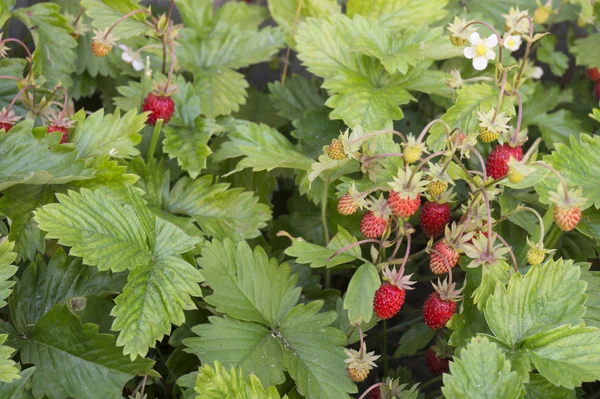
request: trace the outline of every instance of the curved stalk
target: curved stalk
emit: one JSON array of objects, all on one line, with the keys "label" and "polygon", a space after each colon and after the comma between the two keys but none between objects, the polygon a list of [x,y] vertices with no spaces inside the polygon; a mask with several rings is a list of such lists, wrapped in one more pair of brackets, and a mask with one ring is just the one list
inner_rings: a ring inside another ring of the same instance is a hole
[{"label": "curved stalk", "polygon": [[444,255],[440,252],[432,248],[430,248],[429,251],[434,253],[440,257],[441,257],[445,264],[449,273],[449,284],[453,283],[452,282],[452,276],[451,269],[452,269],[445,255]]},{"label": "curved stalk", "polygon": [[386,385],[386,383],[382,382],[381,383],[377,383],[368,388],[358,399],[364,399],[369,392],[378,387]]},{"label": "curved stalk", "polygon": [[469,147],[477,157],[481,163],[483,176],[483,182],[486,182],[487,180],[487,173],[485,163],[482,156],[479,152],[479,151],[474,148],[473,146],[469,145]]},{"label": "curved stalk", "polygon": [[517,20],[517,25],[522,19],[526,18],[528,21],[530,26],[529,33],[529,40],[526,46],[526,49],[522,61],[520,68],[515,81],[514,90],[517,91],[520,83],[520,80],[522,76],[526,62],[528,58],[530,52],[533,39],[533,28],[534,30],[533,20],[527,14]]},{"label": "curved stalk", "polygon": [[424,166],[424,164],[433,158],[442,155],[446,153],[448,151],[438,151],[430,155],[422,160],[412,172],[410,177],[407,183],[407,188],[410,188],[411,186],[412,181],[417,172]]},{"label": "curved stalk", "polygon": [[136,9],[124,15],[120,18],[106,31],[104,35],[104,39],[108,39],[108,36],[116,26],[128,18],[136,14],[140,13],[144,13],[151,16],[151,12],[145,9]]},{"label": "curved stalk", "polygon": [[[513,264],[513,265],[515,272],[518,272],[518,265],[514,254],[510,245],[506,242],[504,238],[503,238],[498,234],[496,234],[496,236],[503,244],[509,251]],[[488,239],[488,243],[490,240],[491,239]]]},{"label": "curved stalk", "polygon": [[500,88],[500,92],[498,98],[497,104],[491,121],[492,121],[493,124],[495,122],[500,109],[503,96],[507,79],[507,72],[509,72],[505,69],[504,68],[502,80]]},{"label": "curved stalk", "polygon": [[348,250],[356,246],[371,242],[375,243],[379,243],[381,246],[381,242],[380,240],[372,239],[367,239],[359,241],[349,244],[338,250],[332,255],[326,259],[328,262],[335,257]]},{"label": "curved stalk", "polygon": [[444,125],[447,134],[449,139],[451,130],[452,130],[448,124],[444,121],[440,119],[435,119],[431,121],[422,129],[422,130],[420,134],[417,139],[417,143],[421,143],[424,137],[429,130],[437,123]]},{"label": "curved stalk", "polygon": [[564,179],[560,173],[555,169],[551,166],[539,161],[535,162],[531,164],[543,167],[549,169],[552,173],[556,175],[558,179],[564,190],[565,195],[565,199],[568,203],[569,199],[568,192],[568,187]]},{"label": "curved stalk", "polygon": [[285,85],[287,74],[292,45],[294,38],[296,28],[298,24],[301,12],[303,5],[303,0],[299,0],[290,35],[290,42],[287,47],[283,70],[281,80],[282,85]]},{"label": "curved stalk", "polygon": [[388,134],[390,133],[400,137],[404,144],[405,142],[406,144],[406,139],[403,134],[395,130],[389,129],[384,129],[386,130],[381,130],[372,132],[362,136],[350,142],[353,144],[364,140],[370,138],[374,137],[381,134]]}]

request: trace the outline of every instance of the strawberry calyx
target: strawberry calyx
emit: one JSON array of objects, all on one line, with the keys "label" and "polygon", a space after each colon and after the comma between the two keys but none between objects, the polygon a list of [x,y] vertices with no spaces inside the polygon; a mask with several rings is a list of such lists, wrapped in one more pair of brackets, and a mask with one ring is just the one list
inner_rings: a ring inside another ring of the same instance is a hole
[{"label": "strawberry calyx", "polygon": [[21,117],[16,115],[14,111],[12,109],[8,110],[4,107],[0,113],[0,125],[5,127],[9,127],[10,125],[10,128],[6,128],[7,133],[13,125],[21,119]]},{"label": "strawberry calyx", "polygon": [[399,271],[395,268],[390,269],[387,265],[383,272],[383,280],[388,282],[392,285],[396,286],[401,289],[406,290],[412,290],[415,288],[411,286],[417,283],[410,280],[412,274],[408,275],[404,275],[404,267],[401,267]]},{"label": "strawberry calyx", "polygon": [[344,348],[347,358],[343,361],[348,365],[348,369],[354,372],[359,373],[363,373],[367,374],[370,370],[378,366],[374,363],[381,355],[375,355],[375,351],[367,352],[366,343],[363,341],[361,344],[360,349],[357,351],[353,349]]},{"label": "strawberry calyx", "polygon": [[441,283],[438,277],[438,283],[436,284],[432,282],[432,285],[435,291],[439,294],[441,299],[447,301],[458,302],[462,297],[462,293],[464,286],[460,289],[456,289],[456,282],[450,282],[445,279]]},{"label": "strawberry calyx", "polygon": [[399,168],[398,173],[393,182],[388,183],[394,191],[398,194],[401,199],[414,199],[427,188],[425,188],[429,183],[429,181],[422,179],[423,173],[420,171],[415,173],[409,168],[407,166],[405,170]]}]

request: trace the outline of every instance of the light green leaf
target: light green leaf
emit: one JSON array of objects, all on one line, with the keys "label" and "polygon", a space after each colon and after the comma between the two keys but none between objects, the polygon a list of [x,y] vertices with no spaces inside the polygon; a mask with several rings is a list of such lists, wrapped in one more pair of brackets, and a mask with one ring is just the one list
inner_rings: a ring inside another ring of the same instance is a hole
[{"label": "light green leaf", "polygon": [[163,143],[163,150],[168,154],[171,159],[176,158],[179,164],[194,180],[206,166],[207,157],[213,152],[208,145],[210,138],[224,129],[213,120],[196,117],[191,125],[187,125],[180,119],[173,118],[168,125],[163,128],[165,136]]},{"label": "light green leaf", "polygon": [[16,260],[17,254],[13,252],[15,244],[4,238],[0,240],[0,306],[3,307],[7,304],[5,300],[11,293],[11,288],[16,282],[9,280],[19,268],[12,263]]},{"label": "light green leaf", "polygon": [[526,390],[525,399],[576,399],[576,393],[574,389],[569,389],[562,387],[558,387],[549,382],[548,380],[538,374],[531,374],[529,382],[525,386]]},{"label": "light green leaf", "polygon": [[505,285],[509,280],[511,267],[506,262],[502,261],[492,265],[483,265],[481,271],[482,277],[481,282],[477,288],[473,293],[473,301],[477,306],[480,311],[484,311],[489,296],[493,294],[498,283]]},{"label": "light green leaf", "polygon": [[339,225],[338,227],[338,233],[332,238],[326,248],[309,242],[303,239],[292,239],[292,245],[287,248],[284,252],[289,256],[296,257],[296,263],[303,264],[310,264],[311,269],[325,266],[328,268],[343,264],[352,262],[358,259],[362,259],[360,246],[355,246],[327,261],[331,257],[339,250],[349,245],[357,242],[357,239]]},{"label": "light green leaf", "polygon": [[320,93],[319,84],[316,78],[310,80],[300,75],[294,75],[286,81],[285,85],[278,81],[269,83],[270,98],[274,105],[278,110],[280,115],[290,120],[297,120],[302,118],[306,112],[319,110],[323,105],[325,101],[324,96]]},{"label": "light green leaf", "polygon": [[[97,29],[105,29],[110,27],[126,14],[140,8],[136,1],[132,0],[81,0],[81,5],[85,10],[86,15],[92,20],[92,26]],[[121,39],[142,35],[149,30],[148,26],[144,23],[145,14],[139,13],[126,19],[117,25],[111,33]]]},{"label": "light green leaf", "polygon": [[139,132],[144,128],[147,115],[147,113],[137,115],[137,110],[133,109],[129,110],[126,114],[121,117],[119,109],[115,110],[114,114],[104,115],[104,109],[101,109],[86,117],[83,110],[74,115],[73,119],[76,121],[75,129],[71,137],[72,142],[76,145],[80,158],[90,157],[110,154],[111,157],[118,158],[131,158],[139,154],[139,150],[135,146],[140,143],[142,137]]},{"label": "light green leaf", "polygon": [[57,305],[39,321],[32,332],[23,343],[20,353],[24,364],[34,364],[36,368],[33,377],[33,393],[36,397],[47,396],[51,399],[61,399],[67,396],[103,399],[117,399],[122,396],[121,391],[126,382],[141,372],[150,373],[154,362],[148,359],[142,359],[132,362],[121,354],[121,350],[115,346],[114,337],[109,334],[98,334],[96,324],[82,324],[79,318],[70,312],[66,305]]},{"label": "light green leaf", "polygon": [[318,313],[323,304],[320,300],[305,305],[301,304],[293,308],[281,323],[279,330],[285,341],[280,342],[284,355],[284,363],[290,376],[295,380],[299,393],[308,399],[342,399],[349,398],[348,393],[356,393],[356,388],[349,378],[344,361],[345,357],[342,347],[346,342],[346,335],[336,328],[328,327],[337,317],[335,312]]},{"label": "light green leaf", "polygon": [[[350,323],[347,310],[343,306],[343,299],[338,297],[335,301],[337,318],[330,326],[341,330],[347,337],[347,341],[346,345],[351,345],[360,341],[360,334],[357,328]],[[372,317],[370,322],[361,324],[362,331],[365,332],[376,326],[380,319],[376,317]],[[319,289],[318,280],[315,283]]]},{"label": "light green leaf", "polygon": [[461,351],[460,358],[455,358],[450,364],[450,374],[444,374],[442,392],[445,397],[459,399],[486,399],[490,398],[501,399],[511,399],[521,397],[524,391],[523,384],[517,373],[511,370],[511,365],[498,345],[484,337],[476,337]]},{"label": "light green leaf", "polygon": [[[299,4],[299,0],[269,0],[268,5],[270,13],[274,20],[284,29],[287,34],[291,34],[294,25]],[[321,18],[330,15],[341,13],[341,8],[336,0],[306,0],[303,1],[298,22],[302,22],[309,17]]]},{"label": "light green leaf", "polygon": [[16,380],[11,383],[0,382],[0,397],[7,399],[33,399],[31,392],[31,380],[36,368],[35,367],[31,367],[19,373],[21,378]]},{"label": "light green leaf", "polygon": [[583,129],[581,122],[575,117],[572,114],[569,110],[562,109],[549,114],[539,114],[534,117],[531,122],[536,125],[537,125],[541,132],[545,143],[551,148],[555,148],[557,143],[568,145],[570,140],[570,137],[579,138],[579,134]]},{"label": "light green leaf", "polygon": [[[16,379],[20,379],[19,369],[16,365],[15,361],[11,360],[12,354],[16,351],[11,347],[4,345],[8,337],[8,334],[0,334],[0,382],[7,384],[11,382]],[[0,393],[2,392],[2,388],[0,385]]]},{"label": "light green leaf", "polygon": [[18,8],[13,11],[13,16],[25,24],[31,33],[36,47],[33,53],[33,72],[35,76],[43,76],[46,80],[46,86],[53,87],[60,82],[66,87],[70,87],[71,81],[70,75],[75,69],[75,54],[73,50],[77,43],[70,34],[73,30],[67,18],[60,13],[60,6],[50,3],[39,3],[27,8]]},{"label": "light green leaf", "polygon": [[237,123],[228,135],[229,141],[224,143],[214,155],[215,161],[232,158],[245,157],[237,164],[237,170],[251,167],[253,171],[265,170],[270,171],[276,168],[289,168],[310,171],[313,160],[298,152],[289,140],[276,130],[266,125],[250,123]]},{"label": "light green leaf", "polygon": [[0,135],[0,191],[19,183],[39,185],[52,184],[62,184],[70,181],[90,178],[93,174],[93,169],[87,169],[83,160],[77,160],[77,153],[74,148],[69,146],[59,145],[61,133],[46,134],[46,129],[36,129],[32,132],[33,121],[27,120],[14,126],[9,133]]},{"label": "light green leaf", "polygon": [[600,43],[600,33],[594,33],[582,38],[580,38],[575,40],[573,45],[570,47],[570,51],[576,56],[576,64],[585,66],[588,68],[600,68],[600,55],[597,50],[598,46]]},{"label": "light green leaf", "polygon": [[210,324],[199,324],[191,329],[198,337],[184,339],[184,344],[188,347],[186,351],[196,354],[201,360],[203,364],[207,364],[218,361],[228,368],[240,368],[246,375],[251,374],[257,376],[263,384],[268,385],[282,384],[285,380],[282,352],[276,338],[272,336],[270,328],[256,323],[242,321],[230,318],[210,317]]},{"label": "light green leaf", "polygon": [[376,23],[394,30],[403,30],[418,26],[432,23],[443,18],[447,13],[446,6],[449,0],[434,0],[425,2],[418,0],[349,0],[347,6],[347,12],[350,17],[359,14]]},{"label": "light green leaf", "polygon": [[562,386],[569,389],[580,386],[582,382],[590,382],[600,378],[600,364],[597,360],[600,356],[600,330],[594,327],[587,327],[582,323],[574,327],[569,324],[562,325],[551,330],[540,332],[528,338],[523,342],[522,347],[528,354],[539,373],[555,385]]},{"label": "light green leaf", "polygon": [[184,177],[177,182],[170,193],[164,209],[176,215],[188,215],[195,219],[204,233],[219,239],[229,238],[235,241],[254,238],[260,235],[260,229],[266,226],[266,222],[271,219],[271,210],[268,205],[258,202],[258,198],[251,192],[247,192],[240,188],[230,188],[228,183],[213,183],[213,176],[207,175],[194,180]]},{"label": "light green leaf", "polygon": [[[27,64],[25,59],[17,58],[4,58],[0,60],[0,74],[2,75],[18,77],[22,77]],[[17,82],[11,79],[2,79],[0,82],[0,103],[1,107],[8,107],[20,89],[19,88]],[[17,115],[22,116],[26,115],[27,110],[21,106],[18,100],[13,106],[12,110],[14,110]]]},{"label": "light green leaf", "polygon": [[586,312],[584,316],[584,320],[587,326],[600,327],[600,272],[596,271],[590,271],[591,263],[579,263],[577,264],[581,269],[581,279],[587,283],[586,293],[587,295],[586,308]]},{"label": "light green leaf", "polygon": [[202,114],[209,118],[213,118],[220,115],[226,115],[239,110],[239,105],[245,103],[246,94],[246,90],[249,86],[243,75],[227,67],[213,67],[205,70],[200,70],[195,73],[195,90],[200,99],[201,103]]},{"label": "light green leaf", "polygon": [[211,0],[177,0],[176,5],[180,13],[185,26],[190,26],[199,31],[203,26],[206,30],[211,29],[213,5]]},{"label": "light green leaf", "polygon": [[200,369],[197,379],[195,389],[199,395],[195,399],[220,399],[225,398],[248,399],[280,399],[281,397],[277,391],[276,387],[271,386],[265,391],[258,378],[252,374],[246,377],[242,370],[232,369],[228,372],[218,361],[214,361],[214,369],[208,364],[204,364]]},{"label": "light green leaf", "polygon": [[377,269],[371,263],[366,263],[356,270],[349,284],[344,302],[344,308],[348,310],[348,317],[351,322],[357,322],[359,321],[367,323],[370,321],[373,315],[373,298],[376,291],[379,287],[381,283]]},{"label": "light green leaf", "polygon": [[520,10],[528,10],[532,13],[536,6],[535,0],[466,0],[463,4],[467,10],[474,13],[478,13],[488,19],[491,19],[495,25],[502,26],[504,19],[501,14],[508,14],[510,8],[518,6]]},{"label": "light green leaf", "polygon": [[579,279],[581,269],[570,261],[565,261],[561,259],[557,261],[550,260],[542,266],[533,266],[523,278],[519,273],[512,276],[506,288],[501,284],[497,285],[494,293],[488,300],[485,312],[486,319],[493,333],[511,349],[528,337],[539,332],[569,323],[580,323],[585,312],[584,304],[587,297],[584,295],[586,284]]},{"label": "light green leaf", "polygon": [[569,56],[559,51],[555,51],[557,40],[556,36],[546,36],[541,41],[541,45],[536,51],[537,60],[548,65],[552,73],[557,76],[562,76],[568,67]]},{"label": "light green leaf", "polygon": [[223,242],[215,241],[206,244],[202,252],[202,257],[197,261],[203,270],[206,281],[213,289],[213,294],[205,298],[206,302],[216,307],[218,311],[241,320],[252,321],[275,327],[296,303],[300,295],[301,288],[296,286],[297,277],[290,274],[289,266],[285,263],[280,266],[275,258],[269,260],[262,247],[256,247],[253,252],[248,244],[242,241],[235,245],[231,240],[227,239]]},{"label": "light green leaf", "polygon": [[413,355],[428,345],[435,336],[435,331],[429,327],[424,323],[417,323],[410,327],[410,329],[403,334],[400,339],[398,348],[394,355],[400,357],[404,355]]}]

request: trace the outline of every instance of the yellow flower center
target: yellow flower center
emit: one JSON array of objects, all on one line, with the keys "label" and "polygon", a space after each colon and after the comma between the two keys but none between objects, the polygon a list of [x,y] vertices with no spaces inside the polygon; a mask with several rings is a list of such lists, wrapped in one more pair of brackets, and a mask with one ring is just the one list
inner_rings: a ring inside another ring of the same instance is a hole
[{"label": "yellow flower center", "polygon": [[476,56],[483,56],[485,55],[487,51],[486,47],[482,44],[475,46],[475,50]]},{"label": "yellow flower center", "polygon": [[516,41],[513,39],[508,39],[507,44],[507,46],[512,47],[514,47],[516,45]]}]

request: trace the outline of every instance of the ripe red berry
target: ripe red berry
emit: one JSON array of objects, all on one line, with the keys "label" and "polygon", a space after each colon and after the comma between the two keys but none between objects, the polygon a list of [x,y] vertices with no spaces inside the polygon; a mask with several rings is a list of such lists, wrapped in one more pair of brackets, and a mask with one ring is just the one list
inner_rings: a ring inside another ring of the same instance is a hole
[{"label": "ripe red berry", "polygon": [[381,394],[380,387],[378,386],[369,392],[368,399],[379,399],[381,398]]},{"label": "ripe red berry", "polygon": [[426,354],[426,364],[430,372],[436,374],[440,374],[449,371],[449,359],[445,358],[440,358],[432,348],[429,348]]},{"label": "ripe red berry", "polygon": [[405,290],[395,285],[388,283],[383,283],[377,290],[374,295],[373,306],[376,315],[382,319],[388,319],[394,316],[401,308],[404,302],[406,293]]},{"label": "ripe red berry", "polygon": [[450,219],[450,215],[451,213],[449,205],[446,203],[427,202],[421,207],[420,220],[421,227],[426,235],[430,237],[437,237],[443,234],[446,226]]},{"label": "ripe red berry", "polygon": [[487,159],[486,164],[486,170],[489,176],[497,180],[507,175],[509,167],[508,166],[508,162],[511,156],[519,161],[522,160],[523,156],[522,147],[518,146],[516,147],[512,147],[508,144],[501,144],[503,145],[498,145],[492,150]]},{"label": "ripe red berry", "polygon": [[445,300],[441,298],[439,292],[433,292],[428,297],[424,304],[423,311],[424,320],[429,327],[433,329],[438,329],[444,327],[446,324],[454,314],[456,310],[456,302],[449,299]]},{"label": "ripe red berry", "polygon": [[62,134],[59,144],[63,144],[66,143],[68,136],[68,131],[66,127],[64,126],[59,126],[51,124],[48,127],[48,134],[55,132],[61,132]]},{"label": "ripe red berry", "polygon": [[0,130],[3,129],[4,129],[6,133],[13,127],[13,124],[5,122],[0,122]]},{"label": "ripe red berry", "polygon": [[175,110],[175,105],[173,99],[169,96],[164,96],[153,93],[149,93],[144,102],[142,108],[143,111],[149,111],[147,122],[150,125],[154,126],[158,119],[163,119],[163,123],[167,124],[173,115]]},{"label": "ripe red berry", "polygon": [[431,253],[430,260],[430,267],[431,271],[435,274],[442,274],[448,272],[447,262],[451,268],[454,268],[456,265],[460,256],[458,253],[443,240],[437,242],[432,248],[436,251]]},{"label": "ripe red berry", "polygon": [[580,207],[576,206],[568,208],[562,207],[558,205],[554,207],[554,211],[553,213],[555,222],[560,229],[566,232],[574,229],[580,221],[582,214]]},{"label": "ripe red berry", "polygon": [[386,219],[382,216],[378,216],[372,211],[367,211],[363,216],[361,220],[360,227],[361,232],[365,237],[370,238],[376,239],[381,237],[385,230],[387,223]]},{"label": "ripe red berry", "polygon": [[593,89],[594,95],[596,98],[596,99],[600,101],[600,81],[596,82]]},{"label": "ripe red berry", "polygon": [[587,69],[587,76],[590,81],[595,82],[600,81],[600,70],[597,68],[591,68]]},{"label": "ripe red berry", "polygon": [[413,215],[418,210],[421,201],[419,192],[414,198],[406,197],[403,198],[401,194],[395,191],[391,191],[388,198],[388,203],[391,210],[393,214],[401,218],[407,218]]}]

